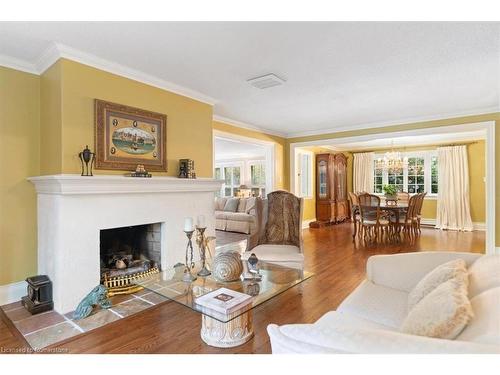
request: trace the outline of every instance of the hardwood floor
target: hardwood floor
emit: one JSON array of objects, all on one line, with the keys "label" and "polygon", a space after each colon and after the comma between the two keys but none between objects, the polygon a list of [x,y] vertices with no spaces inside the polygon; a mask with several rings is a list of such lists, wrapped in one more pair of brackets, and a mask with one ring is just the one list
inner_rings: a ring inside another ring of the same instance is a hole
[{"label": "hardwood floor", "polygon": [[[199,314],[172,302],[166,302],[129,317],[67,340],[49,348],[71,353],[270,353],[271,349],[266,329],[267,324],[312,323],[325,313],[336,308],[364,277],[366,260],[370,255],[430,250],[483,252],[485,247],[485,232],[460,233],[456,232],[444,232],[424,227],[421,236],[414,245],[381,245],[366,247],[353,245],[351,235],[351,225],[347,223],[325,228],[304,230],[306,269],[315,273],[313,277],[254,309],[254,322],[255,338],[240,347],[229,349],[220,349],[209,347],[200,340],[201,319]],[[6,321],[6,317],[0,312],[0,349],[26,347],[26,343],[22,339]]]}]

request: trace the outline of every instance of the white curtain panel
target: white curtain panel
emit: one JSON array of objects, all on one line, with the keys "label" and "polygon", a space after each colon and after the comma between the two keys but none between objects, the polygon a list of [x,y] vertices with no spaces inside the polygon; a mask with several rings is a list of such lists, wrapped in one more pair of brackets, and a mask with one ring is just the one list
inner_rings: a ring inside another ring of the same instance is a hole
[{"label": "white curtain panel", "polygon": [[373,152],[367,153],[354,153],[353,180],[353,188],[354,192],[367,192],[372,193],[374,184],[374,175]]},{"label": "white curtain panel", "polygon": [[469,170],[468,165],[468,159],[466,145],[460,146],[438,147],[438,180],[439,186],[437,204],[437,209],[436,228],[463,231],[472,231],[473,227],[470,212]]}]

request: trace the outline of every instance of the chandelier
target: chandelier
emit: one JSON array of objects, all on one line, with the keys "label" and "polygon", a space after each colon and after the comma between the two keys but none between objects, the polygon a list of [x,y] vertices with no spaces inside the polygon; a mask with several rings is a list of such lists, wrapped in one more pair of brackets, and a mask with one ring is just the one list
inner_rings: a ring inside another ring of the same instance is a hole
[{"label": "chandelier", "polygon": [[392,174],[401,174],[408,165],[408,157],[403,157],[399,151],[395,151],[393,147],[393,141],[391,144],[391,150],[388,152],[386,152],[383,158],[378,158],[375,162],[375,166],[378,171],[386,171]]}]

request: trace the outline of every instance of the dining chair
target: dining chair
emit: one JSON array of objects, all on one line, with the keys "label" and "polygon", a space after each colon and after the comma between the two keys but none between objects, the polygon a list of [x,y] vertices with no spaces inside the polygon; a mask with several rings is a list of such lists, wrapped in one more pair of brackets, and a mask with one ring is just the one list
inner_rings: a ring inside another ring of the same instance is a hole
[{"label": "dining chair", "polygon": [[408,192],[397,192],[397,194],[398,202],[407,203],[409,202],[409,197],[410,197]]},{"label": "dining chair", "polygon": [[425,197],[428,194],[425,192],[419,194],[419,198],[416,211],[417,223],[417,227],[419,235],[421,232],[421,220],[422,216],[421,212],[422,210],[423,204]]},{"label": "dining chair", "polygon": [[380,205],[380,198],[375,195],[366,193],[358,196],[359,209],[360,215],[360,229],[363,233],[361,235],[365,243],[372,242],[376,242],[379,238],[383,241],[384,233],[388,241],[390,237],[390,221],[385,217]]},{"label": "dining chair", "polygon": [[353,224],[353,234],[352,236],[354,242],[356,235],[360,233],[359,229],[360,221],[359,207],[358,196],[352,192],[348,192],[349,196],[349,199],[351,203],[351,220]]},{"label": "dining chair", "polygon": [[417,229],[417,213],[419,197],[419,193],[409,197],[408,208],[405,214],[399,217],[399,223],[394,222],[395,218],[391,218],[391,223],[393,226],[400,227],[402,226],[405,237],[409,238],[411,244],[413,242],[417,234],[416,227]]}]

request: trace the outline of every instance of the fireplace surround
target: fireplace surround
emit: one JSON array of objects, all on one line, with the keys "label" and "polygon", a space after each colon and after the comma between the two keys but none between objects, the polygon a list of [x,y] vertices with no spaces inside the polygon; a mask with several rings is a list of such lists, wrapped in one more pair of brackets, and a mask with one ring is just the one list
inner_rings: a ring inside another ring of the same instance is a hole
[{"label": "fireplace surround", "polygon": [[180,179],[173,177],[154,177],[150,179],[133,178],[113,175],[97,175],[90,177],[63,174],[28,178],[35,186],[37,192],[38,218],[38,273],[48,275],[53,283],[54,310],[63,314],[74,310],[81,299],[100,282],[100,231],[113,228],[134,226],[152,223],[160,223],[159,232],[161,253],[160,268],[164,269],[184,260],[185,243],[186,239],[183,229],[184,217],[194,217],[205,214],[208,235],[215,235],[214,194],[221,189],[221,181],[206,178],[190,179]]}]

